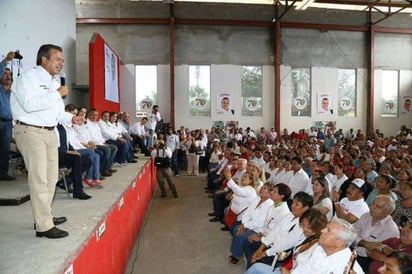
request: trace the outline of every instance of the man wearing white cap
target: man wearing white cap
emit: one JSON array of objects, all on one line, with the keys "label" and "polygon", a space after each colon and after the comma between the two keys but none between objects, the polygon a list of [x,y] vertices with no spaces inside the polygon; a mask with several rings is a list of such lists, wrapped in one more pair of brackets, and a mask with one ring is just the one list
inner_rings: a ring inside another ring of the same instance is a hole
[{"label": "man wearing white cap", "polygon": [[358,221],[361,216],[369,211],[369,207],[364,200],[364,194],[366,190],[367,192],[367,187],[365,181],[361,179],[354,179],[350,184],[348,188],[346,193],[346,197],[339,202],[337,196],[333,197],[334,205],[335,203],[336,215],[337,217],[345,220],[351,223]]}]

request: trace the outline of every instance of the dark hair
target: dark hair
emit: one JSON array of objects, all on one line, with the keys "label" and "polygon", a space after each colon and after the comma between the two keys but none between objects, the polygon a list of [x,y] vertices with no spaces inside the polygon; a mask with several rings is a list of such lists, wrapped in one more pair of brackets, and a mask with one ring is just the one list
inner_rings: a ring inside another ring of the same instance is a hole
[{"label": "dark hair", "polygon": [[304,219],[308,220],[311,229],[314,233],[316,237],[319,237],[321,233],[321,229],[322,231],[326,226],[328,222],[326,216],[322,214],[320,210],[315,208],[311,208],[311,209],[305,211],[299,218],[299,222],[301,225]]},{"label": "dark hair", "polygon": [[412,269],[412,255],[408,254],[404,252],[398,252],[396,251],[392,253],[386,258],[393,258],[397,259],[398,263],[399,270],[402,274],[406,274],[411,273]]},{"label": "dark hair", "polygon": [[77,108],[74,104],[69,104],[65,106],[65,110],[66,112],[70,112],[78,109]]},{"label": "dark hair", "polygon": [[302,203],[303,207],[307,207],[306,206],[310,208],[313,206],[313,197],[307,193],[305,192],[301,191],[297,193],[296,193],[293,198],[294,200],[296,199],[298,201]]},{"label": "dark hair", "polygon": [[283,183],[279,183],[274,186],[274,188],[277,188],[278,190],[279,195],[283,195],[284,196],[282,200],[285,201],[286,201],[290,198],[291,194],[291,190],[288,185],[287,185]]},{"label": "dark hair", "polygon": [[106,110],[102,112],[101,115],[102,116],[107,113],[109,114],[110,117],[110,115],[109,111]]},{"label": "dark hair", "polygon": [[395,185],[395,179],[391,176],[386,175],[382,174],[378,177],[382,177],[386,183],[388,185],[389,185],[390,188],[393,188]]},{"label": "dark hair", "polygon": [[117,112],[111,112],[109,113],[110,117],[110,118],[115,115],[119,116]]},{"label": "dark hair", "polygon": [[87,107],[83,105],[83,106],[78,107],[78,111],[79,113],[81,109],[85,109],[87,112]]},{"label": "dark hair", "polygon": [[56,45],[50,44],[44,44],[46,45],[42,45],[39,49],[37,55],[36,65],[41,65],[42,63],[42,57],[47,57],[45,58],[49,59],[51,54],[51,50],[53,49],[57,50],[61,52],[63,51],[61,47]]},{"label": "dark hair", "polygon": [[292,158],[291,161],[295,161],[300,165],[302,165],[303,162],[301,158],[297,156],[296,156]]}]

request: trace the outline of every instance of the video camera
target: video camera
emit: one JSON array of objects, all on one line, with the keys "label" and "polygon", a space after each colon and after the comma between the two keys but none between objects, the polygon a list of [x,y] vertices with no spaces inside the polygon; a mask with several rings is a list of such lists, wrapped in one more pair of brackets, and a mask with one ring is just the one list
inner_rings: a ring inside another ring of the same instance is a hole
[{"label": "video camera", "polygon": [[19,60],[23,59],[23,56],[21,55],[19,50],[16,50],[15,53],[14,59],[18,59]]}]

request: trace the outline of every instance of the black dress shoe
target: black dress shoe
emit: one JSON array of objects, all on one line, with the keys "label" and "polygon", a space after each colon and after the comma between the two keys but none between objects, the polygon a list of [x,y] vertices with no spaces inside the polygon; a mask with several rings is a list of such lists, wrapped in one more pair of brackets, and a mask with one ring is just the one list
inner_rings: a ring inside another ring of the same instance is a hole
[{"label": "black dress shoe", "polygon": [[78,193],[73,193],[73,198],[79,199],[82,200],[86,200],[91,198],[93,197],[87,194],[83,191]]},{"label": "black dress shoe", "polygon": [[225,226],[220,229],[223,231],[229,231],[229,228],[226,226]]},{"label": "black dress shoe", "polygon": [[65,217],[53,217],[53,221],[54,225],[59,225],[67,221],[67,218]]},{"label": "black dress shoe", "polygon": [[[53,224],[56,226],[61,224],[67,221],[67,218],[65,217],[53,217]],[[36,229],[36,223],[34,223],[34,229]]]},{"label": "black dress shoe", "polygon": [[139,161],[135,160],[130,160],[126,162],[130,163],[137,163]]},{"label": "black dress shoe", "polygon": [[208,220],[211,222],[218,222],[222,219],[220,217],[216,216],[215,217]]},{"label": "black dress shoe", "polygon": [[164,198],[168,195],[166,193],[162,193],[160,197],[163,198]]},{"label": "black dress shoe", "polygon": [[212,212],[207,214],[209,215],[207,216],[212,216],[210,217],[216,216],[215,212]]},{"label": "black dress shoe", "polygon": [[55,227],[52,228],[46,231],[42,232],[36,232],[36,237],[44,237],[54,239],[66,237],[70,234],[67,231],[61,230]]},{"label": "black dress shoe", "polygon": [[173,194],[174,198],[178,198],[178,194],[176,193]]},{"label": "black dress shoe", "polygon": [[16,179],[16,177],[10,176],[6,174],[7,175],[4,175],[0,176],[0,181],[11,181]]}]

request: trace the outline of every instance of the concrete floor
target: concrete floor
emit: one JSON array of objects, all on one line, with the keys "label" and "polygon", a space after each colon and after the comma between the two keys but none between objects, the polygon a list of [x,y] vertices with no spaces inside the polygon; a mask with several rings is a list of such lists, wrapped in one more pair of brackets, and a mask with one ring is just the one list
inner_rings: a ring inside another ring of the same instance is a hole
[{"label": "concrete floor", "polygon": [[224,225],[209,222],[210,217],[206,214],[212,211],[212,199],[208,198],[203,189],[205,185],[204,174],[198,177],[192,176],[182,176],[173,178],[179,193],[179,199],[174,199],[168,191],[168,198],[161,199],[159,190],[157,189],[147,214],[145,222],[140,233],[140,238],[136,243],[134,253],[131,257],[128,268],[125,273],[130,274],[160,274],[169,273],[189,274],[197,273],[201,274],[244,273],[246,264],[232,266],[227,263],[230,252],[231,235],[219,229]]}]

